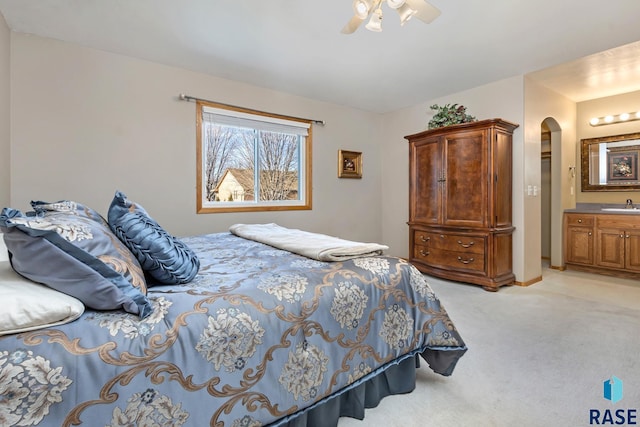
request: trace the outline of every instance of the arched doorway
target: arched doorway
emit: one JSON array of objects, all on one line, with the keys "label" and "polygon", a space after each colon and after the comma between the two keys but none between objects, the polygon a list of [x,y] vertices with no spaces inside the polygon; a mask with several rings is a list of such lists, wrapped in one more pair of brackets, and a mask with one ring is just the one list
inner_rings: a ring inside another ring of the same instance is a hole
[{"label": "arched doorway", "polygon": [[541,250],[542,268],[549,267],[551,262],[551,206],[552,178],[551,163],[552,157],[551,136],[551,132],[546,122],[543,121],[541,125],[541,195]]},{"label": "arched doorway", "polygon": [[543,267],[561,269],[563,264],[562,239],[562,221],[563,211],[561,197],[561,184],[559,180],[561,176],[562,133],[560,126],[556,120],[548,116],[541,124],[541,243],[541,257]]}]

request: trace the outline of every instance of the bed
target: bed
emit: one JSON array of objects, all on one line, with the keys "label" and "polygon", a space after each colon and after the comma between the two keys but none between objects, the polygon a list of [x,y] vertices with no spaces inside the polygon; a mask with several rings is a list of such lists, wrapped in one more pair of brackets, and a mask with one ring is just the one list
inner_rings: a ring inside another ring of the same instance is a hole
[{"label": "bed", "polygon": [[151,310],[145,316],[121,309],[95,309],[87,307],[68,322],[0,335],[0,426],[108,426],[141,425],[176,426],[336,426],[340,415],[363,419],[365,408],[375,406],[387,395],[411,392],[415,385],[415,371],[422,362],[438,374],[449,376],[467,348],[454,325],[423,276],[412,265],[399,258],[384,256],[362,256],[342,261],[320,261],[226,232],[181,238],[181,242],[198,257],[198,272],[186,283],[160,285],[147,276],[146,300]]}]

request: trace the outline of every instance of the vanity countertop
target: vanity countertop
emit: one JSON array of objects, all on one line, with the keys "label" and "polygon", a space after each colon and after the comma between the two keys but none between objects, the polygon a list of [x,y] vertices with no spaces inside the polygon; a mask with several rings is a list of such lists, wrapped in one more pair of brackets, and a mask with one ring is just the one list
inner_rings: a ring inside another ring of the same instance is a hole
[{"label": "vanity countertop", "polygon": [[615,204],[593,203],[577,203],[576,208],[570,209],[566,209],[564,213],[578,213],[601,214],[639,215],[640,217],[640,208],[634,203],[633,208],[627,208],[625,204]]}]

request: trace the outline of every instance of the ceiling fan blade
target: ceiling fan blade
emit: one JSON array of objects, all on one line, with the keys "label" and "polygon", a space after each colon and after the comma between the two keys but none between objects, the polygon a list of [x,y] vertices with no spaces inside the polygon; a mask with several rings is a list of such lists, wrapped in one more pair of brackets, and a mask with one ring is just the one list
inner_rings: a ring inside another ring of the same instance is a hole
[{"label": "ceiling fan blade", "polygon": [[341,31],[342,33],[347,34],[351,34],[356,31],[356,30],[364,20],[354,15],[351,19],[344,27]]},{"label": "ceiling fan blade", "polygon": [[429,3],[423,0],[406,0],[406,2],[412,9],[416,10],[416,14],[414,16],[419,19],[426,23],[430,23],[435,19],[441,14],[440,10],[435,7]]}]

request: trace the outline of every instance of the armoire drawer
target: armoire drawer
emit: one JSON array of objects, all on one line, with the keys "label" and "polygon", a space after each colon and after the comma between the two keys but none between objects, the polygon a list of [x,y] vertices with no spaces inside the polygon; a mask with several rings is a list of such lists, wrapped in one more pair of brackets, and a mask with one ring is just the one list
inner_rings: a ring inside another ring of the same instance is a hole
[{"label": "armoire drawer", "polygon": [[424,246],[436,249],[441,249],[449,251],[455,251],[468,253],[485,254],[485,248],[486,238],[482,236],[455,234],[438,233],[414,230],[414,245]]},{"label": "armoire drawer", "polygon": [[419,261],[431,266],[445,269],[466,270],[478,272],[485,272],[485,259],[484,254],[480,254],[468,252],[449,251],[426,246],[416,245],[414,248],[414,258]]}]

